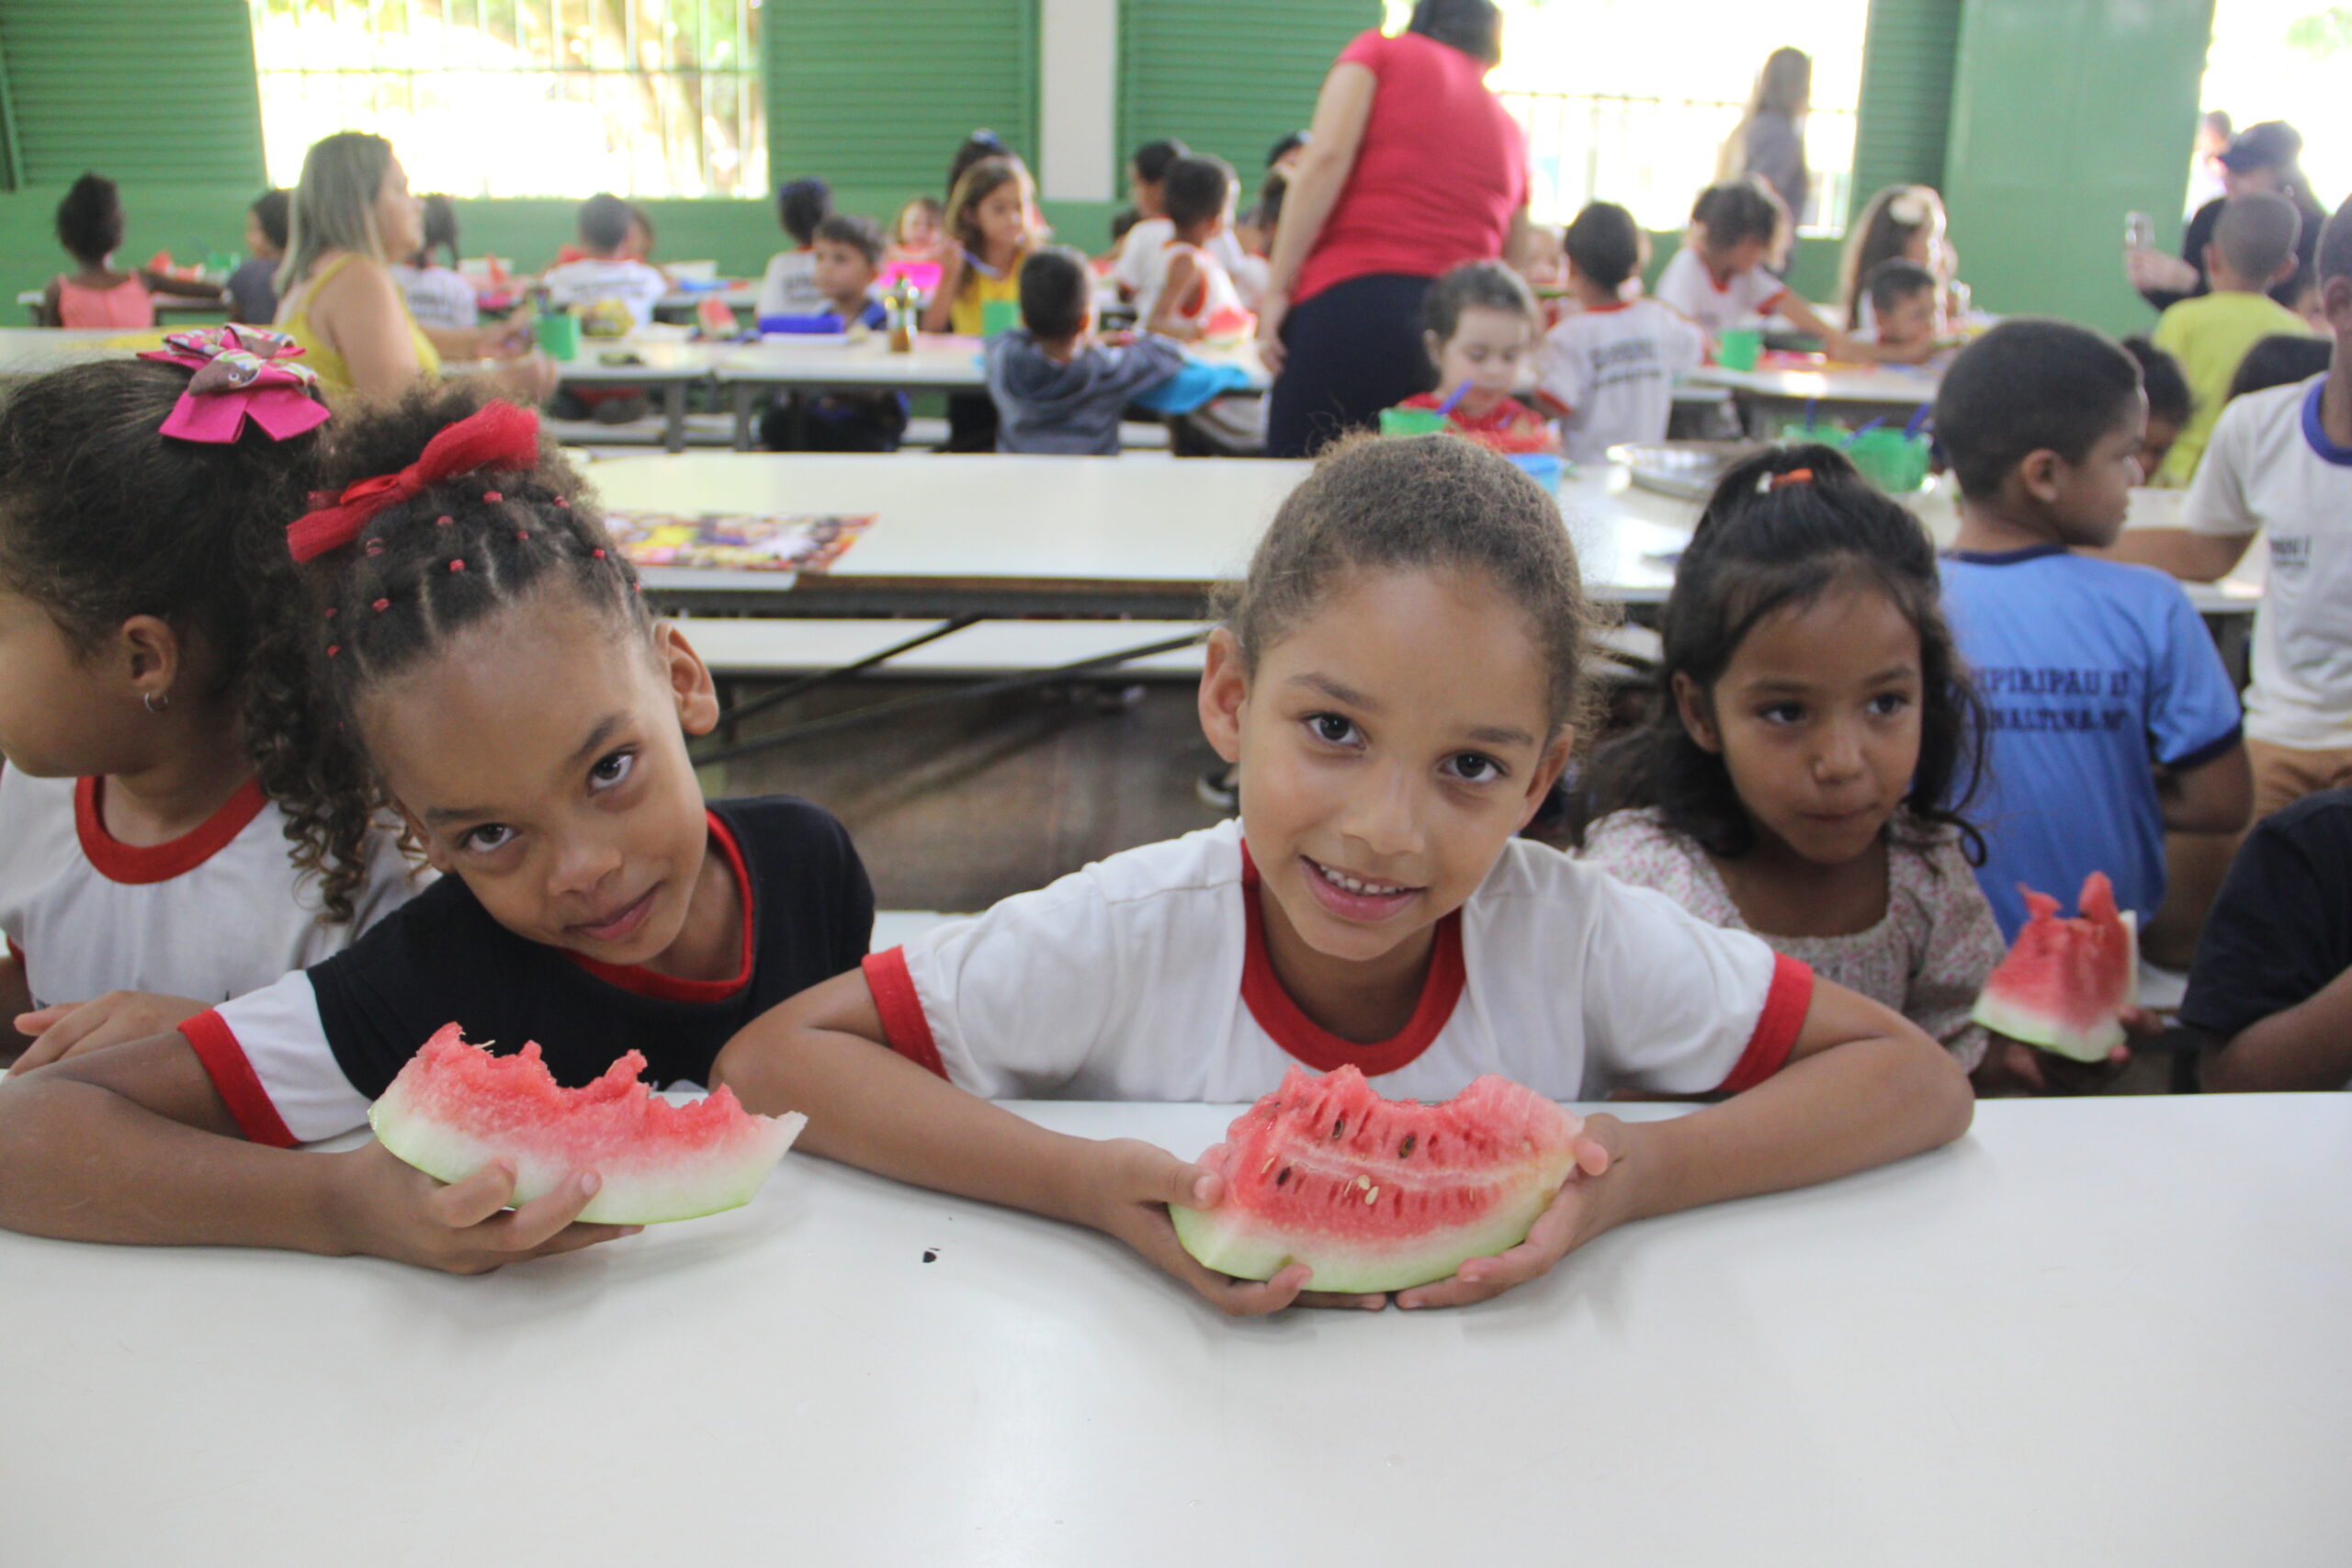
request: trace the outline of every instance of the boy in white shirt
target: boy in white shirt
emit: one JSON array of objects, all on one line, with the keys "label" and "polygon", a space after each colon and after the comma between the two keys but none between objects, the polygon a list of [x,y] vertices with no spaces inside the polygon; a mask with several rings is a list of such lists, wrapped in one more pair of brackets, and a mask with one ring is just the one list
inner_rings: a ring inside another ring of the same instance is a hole
[{"label": "boy in white shirt", "polygon": [[1630,211],[1613,203],[1589,204],[1568,227],[1563,240],[1569,291],[1579,308],[1547,333],[1539,356],[1537,395],[1546,412],[1557,417],[1565,457],[1575,462],[1600,461],[1613,444],[1661,440],[1667,431],[1675,377],[1701,364],[1704,344],[1701,330],[1652,299],[1624,299],[1624,287],[1639,269],[1643,237]]},{"label": "boy in white shirt", "polygon": [[1189,155],[1170,165],[1162,183],[1162,208],[1172,231],[1167,239],[1137,260],[1144,285],[1136,293],[1137,321],[1145,330],[1183,342],[1247,336],[1253,325],[1233,276],[1210,249],[1219,238],[1232,239],[1227,215],[1235,184],[1232,169],[1220,159]]},{"label": "boy in white shirt", "polygon": [[[1166,176],[1179,163],[1194,157],[1181,142],[1154,142],[1137,152],[1131,188],[1141,218],[1124,235],[1110,276],[1135,304],[1138,321],[1148,321],[1157,301],[1159,277],[1165,263],[1155,259],[1176,237],[1176,226],[1164,209]],[[1247,253],[1229,220],[1220,221],[1200,245],[1234,283],[1243,308],[1254,310],[1265,271],[1263,261]],[[1219,164],[1226,172],[1229,204],[1234,185],[1230,166]],[[1147,154],[1156,174],[1147,180]],[[1173,150],[1163,158],[1158,152],[1162,147]]]},{"label": "boy in white shirt", "polygon": [[614,301],[628,311],[632,331],[652,321],[655,306],[670,288],[661,270],[629,254],[635,212],[630,204],[609,193],[601,193],[583,201],[577,219],[577,243],[585,255],[551,268],[542,278],[552,308],[584,310],[605,301]]},{"label": "boy in white shirt", "polygon": [[[2330,367],[2321,377],[2238,397],[2222,411],[2184,504],[2182,527],[2134,529],[2120,536],[2109,556],[2162,568],[2189,581],[2213,581],[2233,570],[2257,531],[2267,537],[2268,561],[2263,600],[2256,614],[2245,725],[2257,820],[2313,792],[2352,781],[2352,203],[2326,225],[2314,259],[2322,310],[2334,340]],[[2174,846],[2175,886],[2196,880],[2203,894],[2189,906],[2199,918],[2224,873],[2236,839],[2227,837],[2203,848],[2193,868]]]},{"label": "boy in white shirt", "polygon": [[809,330],[794,322],[824,313],[829,307],[815,276],[814,236],[818,225],[832,213],[832,194],[825,181],[812,178],[790,181],[778,189],[778,218],[781,226],[792,241],[794,248],[773,256],[763,276],[754,313],[763,331]]}]

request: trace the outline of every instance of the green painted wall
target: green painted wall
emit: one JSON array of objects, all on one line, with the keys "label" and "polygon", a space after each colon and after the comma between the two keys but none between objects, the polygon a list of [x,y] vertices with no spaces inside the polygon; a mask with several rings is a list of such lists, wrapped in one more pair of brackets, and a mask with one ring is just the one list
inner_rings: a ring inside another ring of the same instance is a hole
[{"label": "green painted wall", "polygon": [[[1927,179],[1946,188],[1964,275],[1988,310],[2062,313],[2121,332],[2151,319],[2120,280],[2118,243],[2124,211],[2145,209],[2169,229],[2179,209],[2212,0],[1873,0],[1857,153],[1859,194],[1892,178]],[[21,166],[0,148],[0,184],[26,182],[0,194],[0,286],[35,288],[63,264],[49,230],[65,184],[88,166],[121,180],[129,220],[126,256],[235,251],[260,175],[258,116],[243,0],[0,0],[0,70]],[[1035,144],[1034,0],[767,0],[790,60],[771,41],[771,156],[779,178],[807,168],[829,172],[843,209],[886,217],[911,194],[936,187],[954,141],[975,124],[990,124],[1026,153]],[[1220,36],[1230,45],[1234,81],[1250,80],[1254,56],[1243,24],[1197,36],[1160,26],[1219,6],[1250,12],[1244,0],[1132,0],[1126,42],[1160,57],[1135,87],[1119,122],[1125,133],[1160,133],[1152,93],[1202,66]],[[650,201],[663,257],[712,257],[728,272],[754,273],[780,243],[771,210],[762,202]],[[469,247],[541,262],[570,234],[571,203],[559,200],[463,201],[458,210]],[[1317,73],[1301,66],[1260,105],[1216,105],[1204,142],[1251,171],[1264,124],[1305,122]],[[1106,243],[1110,202],[1046,204],[1061,238],[1092,251]],[[1792,281],[1812,299],[1834,290],[1835,243],[1801,243]],[[1302,0],[1298,25],[1340,29],[1359,8],[1355,0]],[[858,82],[858,115],[842,113],[840,83]],[[866,134],[873,124],[917,126],[909,136]],[[1662,265],[1674,242],[1661,235],[1656,259]]]},{"label": "green painted wall", "polygon": [[2123,279],[2120,251],[2126,212],[2140,209],[2159,219],[2159,243],[2177,243],[2212,16],[2212,0],[1969,0],[1963,11],[1954,79],[1945,194],[1962,273],[1982,307],[1998,313],[2052,313],[2119,333],[2146,329],[2154,318]]}]

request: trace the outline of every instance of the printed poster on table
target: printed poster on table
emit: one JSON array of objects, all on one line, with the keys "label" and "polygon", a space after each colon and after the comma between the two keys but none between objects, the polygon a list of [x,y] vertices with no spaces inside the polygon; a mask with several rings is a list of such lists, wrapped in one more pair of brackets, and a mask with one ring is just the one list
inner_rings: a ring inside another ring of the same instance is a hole
[{"label": "printed poster on table", "polygon": [[823,572],[842,556],[875,520],[873,515],[719,513],[691,513],[621,509],[605,513],[606,525],[632,563],[640,568],[682,568],[769,571],[796,574]]}]

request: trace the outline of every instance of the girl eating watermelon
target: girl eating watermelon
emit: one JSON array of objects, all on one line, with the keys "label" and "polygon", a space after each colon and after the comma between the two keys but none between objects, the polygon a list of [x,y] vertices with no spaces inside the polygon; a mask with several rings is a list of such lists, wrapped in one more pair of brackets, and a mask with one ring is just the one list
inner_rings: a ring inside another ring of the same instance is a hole
[{"label": "girl eating watermelon", "polygon": [[1239,771],[1239,820],[1122,854],[868,959],[757,1021],[721,1054],[718,1072],[752,1111],[808,1112],[808,1148],[901,1179],[1026,1207],[1112,1233],[1232,1314],[1271,1311],[1296,1303],[1379,1307],[1385,1296],[1317,1296],[1300,1265],[1247,1283],[1208,1271],[1180,1247],[1166,1205],[1216,1210],[1223,1179],[1141,1145],[1082,1145],[996,1115],[940,1081],[990,1096],[1244,1102],[1272,1088],[1290,1065],[1361,1068],[1382,1096],[1442,1099],[1495,1072],[1554,1099],[1595,1099],[1618,1089],[1730,1098],[1679,1120],[1630,1124],[1596,1114],[1577,1142],[1575,1168],[1524,1243],[1396,1297],[1407,1308],[1471,1303],[1541,1275],[1578,1245],[1627,1220],[1830,1179],[1951,1141],[1970,1124],[1969,1084],[1956,1062],[1899,1012],[1824,979],[1766,945],[1518,837],[1563,771],[1584,694],[1587,614],[1571,547],[1551,498],[1505,458],[1442,434],[1362,442],[1338,449],[1284,502],[1208,650],[1199,705],[1208,739]]},{"label": "girl eating watermelon", "polygon": [[444,877],[342,953],[192,1017],[176,1031],[66,1059],[0,1085],[0,1223],[19,1230],[97,1240],[261,1245],[388,1257],[464,1272],[608,1239],[622,1228],[571,1223],[599,1186],[592,1171],[510,1213],[516,1170],[501,1162],[445,1188],[370,1143],[345,1154],[298,1155],[288,1146],[354,1130],[417,1047],[447,1022],[510,1050],[538,1038],[559,1082],[585,1084],[634,1047],[659,1083],[708,1081],[715,1054],[743,1025],[793,993],[855,965],[869,943],[872,894],[847,834],[820,807],[786,797],[705,805],[686,753],[686,737],[711,729],[718,709],[709,672],[674,628],[649,617],[631,571],[528,411],[437,390],[357,421],[322,461],[330,493],[285,534],[308,573],[309,599],[283,606],[305,655],[287,692],[287,729],[311,735],[288,814],[325,843],[349,843],[392,810]]}]

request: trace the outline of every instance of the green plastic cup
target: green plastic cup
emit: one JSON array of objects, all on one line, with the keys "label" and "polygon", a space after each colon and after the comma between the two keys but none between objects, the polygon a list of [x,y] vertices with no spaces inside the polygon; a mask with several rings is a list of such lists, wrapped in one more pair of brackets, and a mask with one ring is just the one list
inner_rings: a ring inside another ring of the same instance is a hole
[{"label": "green plastic cup", "polygon": [[579,319],[568,312],[557,311],[539,317],[537,325],[537,339],[538,345],[551,359],[570,362],[577,357],[581,345],[581,328]]},{"label": "green plastic cup", "polygon": [[1883,428],[1865,431],[1853,437],[1847,449],[1860,473],[1889,494],[1905,494],[1918,491],[1924,482],[1929,464],[1930,444],[1925,436],[1908,436],[1899,430]]},{"label": "green plastic cup", "polygon": [[1379,426],[1382,435],[1405,436],[1435,434],[1446,429],[1449,423],[1446,417],[1432,410],[1391,407],[1379,412]]},{"label": "green plastic cup", "polygon": [[1017,328],[1022,324],[1019,302],[1011,300],[991,300],[984,303],[982,309],[982,336],[990,336]]},{"label": "green plastic cup", "polygon": [[1716,352],[1717,365],[1723,368],[1738,371],[1753,371],[1758,364],[1763,345],[1763,333],[1759,328],[1727,329],[1718,335]]}]

